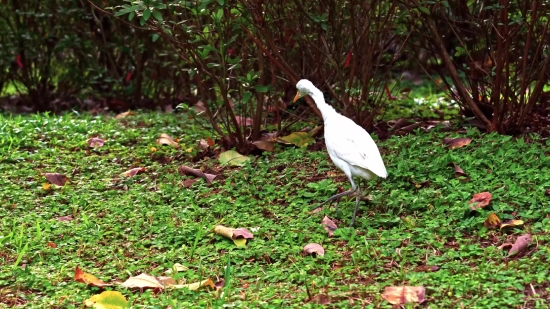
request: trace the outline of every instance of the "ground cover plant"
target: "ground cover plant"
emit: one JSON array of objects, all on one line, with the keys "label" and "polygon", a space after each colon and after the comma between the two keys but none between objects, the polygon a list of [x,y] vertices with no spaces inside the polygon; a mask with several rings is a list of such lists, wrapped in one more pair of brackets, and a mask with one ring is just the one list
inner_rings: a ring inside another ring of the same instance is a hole
[{"label": "ground cover plant", "polygon": [[[311,207],[349,185],[344,175],[333,166],[322,147],[322,138],[304,148],[277,144],[272,152],[254,153],[240,166],[221,166],[212,149],[199,159],[201,138],[208,146],[218,139],[184,114],[163,114],[139,112],[122,118],[72,114],[54,116],[46,114],[0,117],[0,307],[49,308],[82,308],[85,301],[107,289],[120,292],[134,308],[195,308],[230,306],[241,308],[327,307],[388,308],[393,306],[382,297],[387,287],[424,286],[425,302],[406,304],[406,308],[546,308],[550,297],[548,268],[550,161],[549,142],[534,134],[521,137],[481,134],[475,129],[433,127],[425,134],[420,128],[404,136],[395,135],[377,142],[389,173],[388,179],[371,182],[365,188],[366,200],[361,205],[354,230],[347,227],[355,199],[341,201],[339,214],[326,207],[320,212],[310,212]],[[173,277],[178,284],[225,280],[223,287],[147,289],[125,288],[118,284],[141,274]],[[246,227],[255,236],[241,247],[212,231],[217,223],[229,227]],[[76,268],[113,285],[101,288],[74,280]],[[217,176],[212,182],[181,175],[177,169],[183,165]],[[303,254],[303,246],[315,242],[324,248],[324,256]],[[509,256],[510,245],[528,234],[533,241]],[[339,226],[330,238],[321,222],[326,214]],[[51,184],[59,181],[46,173],[64,174],[70,180],[62,186]],[[178,263],[188,268],[178,272],[166,273]],[[313,122],[295,124],[294,130],[317,125]],[[508,220],[523,220],[503,229],[498,229]],[[162,146],[157,143],[163,133],[172,138],[164,137]],[[135,168],[133,176],[122,175]]]}]

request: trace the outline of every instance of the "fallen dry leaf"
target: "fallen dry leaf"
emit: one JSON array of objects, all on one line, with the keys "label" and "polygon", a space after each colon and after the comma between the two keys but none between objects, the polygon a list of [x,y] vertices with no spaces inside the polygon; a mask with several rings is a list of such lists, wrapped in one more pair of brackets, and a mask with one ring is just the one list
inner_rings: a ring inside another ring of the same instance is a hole
[{"label": "fallen dry leaf", "polygon": [[453,166],[455,173],[455,178],[459,178],[464,177],[463,180],[464,182],[468,182],[470,180],[468,175],[457,165],[454,163],[450,163],[446,166]]},{"label": "fallen dry leaf", "polygon": [[218,159],[221,165],[240,166],[244,166],[251,160],[250,157],[241,155],[241,154],[234,150],[230,150],[220,153],[220,154]]},{"label": "fallen dry leaf", "polygon": [[69,179],[68,177],[63,174],[55,173],[45,173],[45,178],[52,184],[59,186],[64,186]]},{"label": "fallen dry leaf", "polygon": [[510,220],[501,224],[500,227],[501,230],[505,228],[515,227],[520,226],[524,224],[524,221],[522,220]]},{"label": "fallen dry leaf", "polygon": [[166,289],[166,287],[170,287],[176,285],[178,285],[177,284],[176,280],[170,277],[164,276],[160,276],[156,278]]},{"label": "fallen dry leaf", "polygon": [[475,210],[479,208],[485,208],[490,202],[492,198],[492,194],[488,192],[482,192],[480,193],[474,194],[473,198],[467,203],[469,204],[473,204],[473,205],[469,207],[473,210]]},{"label": "fallen dry leaf", "polygon": [[157,144],[162,145],[168,145],[172,146],[176,148],[180,148],[180,145],[175,141],[174,141],[172,137],[165,133],[162,133],[159,139],[157,139]]},{"label": "fallen dry leaf", "polygon": [[205,173],[198,169],[194,169],[184,165],[182,165],[178,167],[178,171],[180,175],[193,176],[199,177],[202,178],[206,180],[208,184],[212,184],[213,180],[218,176],[216,175]]},{"label": "fallen dry leaf", "polygon": [[100,294],[94,295],[88,299],[84,301],[85,306],[90,307],[94,306],[95,309],[124,309],[129,307],[128,302],[124,296],[120,292],[116,291],[105,291]]},{"label": "fallen dry leaf", "polygon": [[320,256],[324,256],[324,250],[322,246],[316,243],[311,243],[304,246],[303,251],[304,253],[308,255],[312,255],[316,254]]},{"label": "fallen dry leaf", "polygon": [[324,228],[328,233],[328,237],[332,237],[334,233],[334,232],[337,228],[337,226],[329,217],[325,216],[322,220],[321,224],[325,227]]},{"label": "fallen dry leaf", "polygon": [[51,184],[49,183],[44,183],[43,182],[42,187],[45,191],[50,191],[51,189]]},{"label": "fallen dry leaf", "polygon": [[183,180],[182,184],[187,188],[189,188],[197,181],[199,180],[196,178],[189,178],[184,180]]},{"label": "fallen dry leaf", "polygon": [[444,138],[443,141],[443,143],[447,145],[449,149],[461,148],[471,143],[472,140],[468,138]]},{"label": "fallen dry leaf", "polygon": [[502,250],[508,247],[512,247],[514,245],[511,243],[508,242],[504,243],[497,248]]},{"label": "fallen dry leaf", "polygon": [[130,288],[149,289],[161,290],[165,287],[153,276],[143,273],[141,274],[137,276],[128,278],[128,279],[120,285],[123,287]]},{"label": "fallen dry leaf", "polygon": [[258,149],[271,152],[272,151],[273,151],[275,146],[275,142],[271,141],[263,140],[259,140],[251,143],[258,148]]},{"label": "fallen dry leaf", "polygon": [[546,196],[550,196],[550,188],[545,190],[545,194]]},{"label": "fallen dry leaf", "polygon": [[236,120],[238,124],[238,125],[243,126],[252,126],[253,124],[253,119],[247,117],[235,116]]},{"label": "fallen dry leaf", "polygon": [[135,115],[135,112],[131,111],[126,111],[128,112],[124,112],[116,115],[115,117],[116,119],[125,118],[129,116]]},{"label": "fallen dry leaf", "polygon": [[198,148],[203,150],[207,150],[210,146],[206,140],[202,139],[200,139],[198,146]]},{"label": "fallen dry leaf", "polygon": [[89,147],[95,148],[99,148],[103,146],[105,142],[104,141],[104,140],[98,137],[92,137],[87,140],[87,145],[88,143]]},{"label": "fallen dry leaf", "polygon": [[417,266],[414,270],[416,272],[435,272],[439,270],[441,268],[438,266],[420,265],[421,266]]},{"label": "fallen dry leaf", "polygon": [[423,303],[425,296],[425,288],[422,286],[402,286],[400,287],[386,287],[385,292],[382,296],[385,300],[395,305],[400,305],[413,302],[418,303]]},{"label": "fallen dry leaf", "polygon": [[320,125],[316,127],[309,131],[308,132],[308,136],[309,134],[312,138],[313,137],[319,133],[324,126],[322,125]]},{"label": "fallen dry leaf", "polygon": [[406,132],[404,133],[409,133],[416,129],[420,127],[420,123],[414,123],[400,128],[399,131]]},{"label": "fallen dry leaf", "polygon": [[214,228],[214,232],[219,235],[223,236],[230,239],[239,247],[246,245],[246,241],[253,238],[253,234],[249,232],[246,228],[241,228],[237,229],[226,227],[222,225],[216,225]]},{"label": "fallen dry leaf", "polygon": [[212,289],[216,289],[216,288],[213,281],[211,279],[207,279],[202,281],[189,284],[179,285],[173,285],[169,287],[173,288],[177,288],[175,289],[183,288],[187,288],[190,290],[196,291],[197,290],[202,287],[211,287]]},{"label": "fallen dry leaf", "polygon": [[58,221],[72,221],[74,218],[72,216],[68,215],[66,216],[62,216],[57,218]]},{"label": "fallen dry leaf", "polygon": [[499,227],[500,227],[501,223],[500,219],[498,217],[495,213],[491,213],[485,220],[483,225],[489,229],[495,229]]},{"label": "fallen dry leaf", "polygon": [[511,256],[516,255],[525,251],[532,241],[532,238],[530,234],[524,234],[526,235],[519,236],[516,240],[512,247],[509,251],[507,257]]},{"label": "fallen dry leaf", "polygon": [[169,274],[173,273],[174,272],[176,273],[189,270],[189,268],[179,263],[175,263],[172,267],[172,268],[167,270],[166,273]]},{"label": "fallen dry leaf", "polygon": [[122,176],[127,177],[132,177],[138,174],[146,171],[146,169],[142,167],[137,167],[139,168],[133,168],[121,174]]},{"label": "fallen dry leaf", "polygon": [[56,244],[52,242],[48,242],[47,245],[48,247],[56,249],[54,248],[57,248],[57,245]]},{"label": "fallen dry leaf", "polygon": [[91,286],[101,287],[112,286],[112,284],[108,284],[99,279],[98,278],[91,274],[86,273],[83,271],[77,266],[75,270],[74,280],[78,282],[81,282]]}]

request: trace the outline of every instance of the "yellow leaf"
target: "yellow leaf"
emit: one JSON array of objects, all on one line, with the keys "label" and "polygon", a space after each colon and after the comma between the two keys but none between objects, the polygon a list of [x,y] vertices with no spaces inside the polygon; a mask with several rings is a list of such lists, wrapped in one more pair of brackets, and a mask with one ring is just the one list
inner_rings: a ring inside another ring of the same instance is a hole
[{"label": "yellow leaf", "polygon": [[288,144],[292,144],[297,146],[300,147],[305,147],[310,144],[315,143],[315,139],[310,136],[307,132],[294,132],[289,135],[281,137],[280,137],[278,141]]},{"label": "yellow leaf", "polygon": [[171,288],[187,288],[190,290],[196,291],[197,290],[201,287],[209,286],[210,287],[215,290],[215,286],[212,280],[211,279],[207,279],[202,281],[193,283],[192,284],[178,285],[172,285]]},{"label": "yellow leaf", "polygon": [[43,189],[47,191],[51,190],[51,184],[49,183],[43,183],[42,185]]},{"label": "yellow leaf", "polygon": [[484,222],[484,226],[490,229],[496,228],[500,226],[501,222],[497,215],[495,213],[491,213],[486,219]]},{"label": "yellow leaf", "polygon": [[98,309],[122,309],[128,307],[128,302],[124,296],[120,292],[116,291],[105,291],[100,294],[94,295],[88,299],[83,302],[88,307],[92,307]]},{"label": "yellow leaf", "polygon": [[247,239],[245,238],[234,238],[236,239],[232,239],[234,243],[237,247],[244,247],[246,244]]},{"label": "yellow leaf", "polygon": [[505,228],[514,227],[520,226],[524,224],[524,221],[522,220],[510,220],[501,224],[500,227],[501,230]]},{"label": "yellow leaf", "polygon": [[153,147],[151,147],[151,152],[156,152],[157,150],[157,148]]},{"label": "yellow leaf", "polygon": [[245,166],[247,162],[251,161],[250,160],[250,157],[241,155],[237,151],[231,150],[220,153],[219,157],[219,161],[221,165],[241,166]]}]

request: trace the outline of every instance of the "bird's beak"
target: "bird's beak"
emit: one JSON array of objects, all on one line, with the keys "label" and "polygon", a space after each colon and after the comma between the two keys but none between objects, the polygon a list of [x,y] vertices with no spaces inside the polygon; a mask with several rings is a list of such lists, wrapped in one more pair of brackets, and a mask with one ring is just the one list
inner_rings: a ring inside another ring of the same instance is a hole
[{"label": "bird's beak", "polygon": [[293,101],[294,102],[296,102],[301,96],[301,95],[300,91],[297,91],[297,93],[294,98]]}]

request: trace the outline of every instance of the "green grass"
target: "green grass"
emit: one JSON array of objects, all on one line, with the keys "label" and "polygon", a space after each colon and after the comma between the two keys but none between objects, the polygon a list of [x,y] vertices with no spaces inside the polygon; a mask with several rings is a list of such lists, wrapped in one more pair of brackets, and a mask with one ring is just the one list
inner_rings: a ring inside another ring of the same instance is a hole
[{"label": "green grass", "polygon": [[[378,141],[389,175],[388,179],[369,182],[366,191],[373,201],[361,203],[355,230],[347,228],[355,199],[341,201],[340,215],[327,210],[312,215],[309,208],[350,185],[330,161],[326,152],[278,146],[275,152],[256,156],[250,165],[240,168],[220,167],[213,157],[193,164],[186,149],[196,146],[198,140],[209,135],[184,115],[139,114],[133,117],[117,120],[112,117],[68,114],[63,117],[42,115],[0,117],[0,307],[49,308],[82,308],[84,300],[102,291],[73,280],[75,266],[108,282],[120,282],[143,272],[159,276],[178,262],[191,269],[176,275],[188,283],[210,278],[227,278],[231,284],[225,291],[226,299],[218,300],[212,291],[166,290],[160,293],[132,291],[116,286],[111,288],[122,292],[135,308],[199,308],[227,306],[238,308],[316,308],[320,306],[307,301],[306,286],[313,297],[320,294],[327,295],[330,308],[391,308],[381,296],[386,286],[423,285],[426,289],[426,302],[410,308],[546,308],[550,296],[548,271],[550,198],[544,194],[550,183],[548,142],[531,135],[532,143],[507,136],[483,135],[474,130],[463,133],[419,133]],[[255,238],[243,249],[210,231],[220,221],[226,226],[253,229]],[[210,187],[201,179],[187,190],[176,168],[182,164],[217,172],[220,176]],[[502,244],[528,232],[533,234],[534,242],[526,256],[515,259],[504,259],[507,252],[497,248]],[[515,218],[525,220],[525,226],[503,233],[485,228],[482,223],[491,211],[504,220]],[[42,186],[46,172],[64,173],[72,180],[64,187],[46,191]],[[489,207],[474,213],[467,211],[472,194],[490,191],[494,197]],[[464,148],[449,150],[442,145],[442,137],[471,137],[474,141]],[[162,132],[180,139],[183,148],[160,147],[154,142]],[[312,242],[320,243],[326,251],[325,257],[302,256],[302,246]],[[330,239],[320,223],[325,214],[336,219],[340,227]],[[85,140],[96,135],[107,139],[105,147],[89,150]],[[457,163],[470,177],[470,182],[461,182],[447,163]],[[147,171],[132,178],[120,177],[121,173],[133,167],[146,167]],[[414,272],[416,267],[424,264],[441,267],[438,272]],[[58,216],[74,216],[74,221],[57,221]],[[531,296],[531,284],[537,294]]]}]

